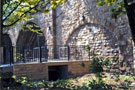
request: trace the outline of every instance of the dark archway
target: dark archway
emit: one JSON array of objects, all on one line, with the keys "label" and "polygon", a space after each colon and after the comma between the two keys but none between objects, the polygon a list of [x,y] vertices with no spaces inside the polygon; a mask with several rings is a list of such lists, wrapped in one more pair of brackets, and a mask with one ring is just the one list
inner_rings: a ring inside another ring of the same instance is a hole
[{"label": "dark archway", "polygon": [[6,64],[10,64],[12,62],[13,58],[13,52],[12,43],[10,38],[8,34],[3,34],[3,39],[4,53],[4,62],[2,63]]},{"label": "dark archway", "polygon": [[32,29],[34,29],[38,30],[38,32],[36,31],[37,32],[28,29],[26,26],[23,31],[22,29],[19,33],[19,34],[16,44],[16,56],[15,61],[18,62],[32,62],[39,61],[41,59],[47,60],[48,56],[48,51],[47,49],[45,37],[43,32],[42,32],[40,27],[36,24],[32,22],[30,22],[26,23],[33,26]]},{"label": "dark archway", "polygon": [[40,26],[32,22],[27,22],[29,23],[26,23],[23,27],[24,30],[21,30],[19,33],[18,40],[17,38],[16,46],[32,46],[30,47],[35,46],[42,46],[46,44],[44,33],[42,32],[40,27],[38,27]]},{"label": "dark archway", "polygon": [[62,65],[58,66],[50,66],[48,67],[49,81],[55,81],[59,79],[68,79],[68,65]]}]

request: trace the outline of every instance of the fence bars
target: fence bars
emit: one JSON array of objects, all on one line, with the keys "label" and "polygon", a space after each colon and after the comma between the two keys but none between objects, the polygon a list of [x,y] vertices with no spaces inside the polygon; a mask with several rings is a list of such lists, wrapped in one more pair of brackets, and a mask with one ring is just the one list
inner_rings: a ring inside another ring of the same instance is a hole
[{"label": "fence bars", "polygon": [[[53,50],[53,48],[54,46],[49,45],[46,45],[37,47],[32,46],[34,47],[26,46],[16,46],[10,47],[10,65],[13,64],[18,63],[22,63],[37,62],[41,62],[39,63],[50,61],[55,61],[68,60],[66,61],[72,60],[70,61],[77,60],[90,60],[90,54],[87,49],[86,51],[86,46],[81,46],[71,45],[73,46],[65,45],[57,45],[57,46],[56,50]],[[58,55],[56,60],[54,57],[53,57],[55,53],[57,56]],[[7,55],[7,51],[8,51],[7,49],[6,53]]]}]

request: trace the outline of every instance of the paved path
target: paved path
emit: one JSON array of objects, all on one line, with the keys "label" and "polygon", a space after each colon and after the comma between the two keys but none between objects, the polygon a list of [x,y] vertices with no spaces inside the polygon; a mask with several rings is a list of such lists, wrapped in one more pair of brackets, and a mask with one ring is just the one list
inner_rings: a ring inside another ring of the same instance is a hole
[{"label": "paved path", "polygon": [[51,88],[49,89],[39,89],[42,90],[69,90],[71,89],[67,89],[55,88]]}]

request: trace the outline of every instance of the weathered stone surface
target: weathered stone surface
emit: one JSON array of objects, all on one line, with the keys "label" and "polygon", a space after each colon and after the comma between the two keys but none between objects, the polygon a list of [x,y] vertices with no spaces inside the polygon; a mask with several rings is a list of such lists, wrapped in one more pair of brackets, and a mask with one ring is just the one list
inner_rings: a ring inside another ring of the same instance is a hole
[{"label": "weathered stone surface", "polygon": [[133,57],[133,42],[132,42],[130,29],[128,24],[128,20],[126,15],[120,15],[117,20],[111,18],[111,14],[109,11],[111,10],[106,6],[102,7],[98,6],[96,6],[96,0],[68,0],[67,2],[62,5],[62,7],[58,7],[56,10],[56,37],[54,37],[53,32],[53,25],[52,10],[50,13],[46,14],[43,13],[37,14],[37,16],[33,22],[37,23],[41,28],[46,38],[47,45],[53,45],[53,40],[56,38],[57,45],[89,45],[91,49],[92,52],[94,52],[99,55],[105,57],[119,57],[120,61],[129,61],[131,65],[134,58]]},{"label": "weathered stone surface", "polygon": [[[52,16],[52,12],[51,12],[48,14],[46,14],[38,15],[38,20],[39,24],[43,29],[44,27],[44,31],[48,46],[53,44],[52,40],[54,39],[52,38],[57,38],[57,45],[66,45],[64,44],[73,45],[90,45],[91,49],[92,50],[100,55],[104,56],[118,56],[118,55],[121,51],[126,53],[126,57],[133,57],[132,54],[132,45],[128,43],[131,43],[131,36],[126,15],[123,15],[119,16],[117,20],[112,19],[109,10],[109,8],[105,6],[102,9],[100,6],[96,6],[96,1],[90,0],[70,0],[60,7],[59,7],[56,9],[57,13],[57,17],[56,19],[57,25],[56,29],[57,33],[57,37],[53,37],[52,30],[49,30],[46,28],[50,26],[52,29],[52,21],[53,23]],[[112,51],[114,50],[117,50],[117,52]],[[43,18],[45,19],[41,19],[41,17]]]}]

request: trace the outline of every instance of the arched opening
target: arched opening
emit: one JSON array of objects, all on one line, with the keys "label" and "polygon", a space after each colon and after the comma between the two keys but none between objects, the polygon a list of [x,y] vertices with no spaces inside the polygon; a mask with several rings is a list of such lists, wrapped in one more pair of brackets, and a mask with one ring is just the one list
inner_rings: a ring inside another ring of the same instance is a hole
[{"label": "arched opening", "polygon": [[3,39],[4,52],[4,59],[3,63],[6,64],[10,64],[12,62],[13,58],[13,53],[12,48],[13,50],[12,45],[12,43],[10,38],[8,34],[3,34],[3,37],[4,41]]},{"label": "arched opening", "polygon": [[68,77],[68,65],[58,65],[56,66],[48,66],[48,71],[49,81],[54,81],[62,79],[67,79]]},{"label": "arched opening", "polygon": [[111,32],[110,33],[108,29],[107,29],[102,26],[95,24],[88,23],[81,25],[77,28],[73,30],[71,34],[69,36],[67,40],[66,44],[74,48],[70,48],[70,58],[82,59],[86,59],[90,58],[89,53],[91,52],[96,54],[102,57],[118,57],[118,46],[116,46],[116,40],[117,40]]},{"label": "arched opening", "polygon": [[[32,22],[28,22],[25,26],[23,31],[22,29],[19,33],[19,34],[16,44],[16,48],[15,52],[16,50],[15,54],[16,52],[15,62],[25,63],[26,62],[35,62],[46,61],[48,56],[47,52],[49,51],[47,49],[45,37],[43,32],[40,31],[41,29],[38,25]],[[27,25],[29,26],[26,26]],[[35,30],[37,31],[34,31]]]}]

